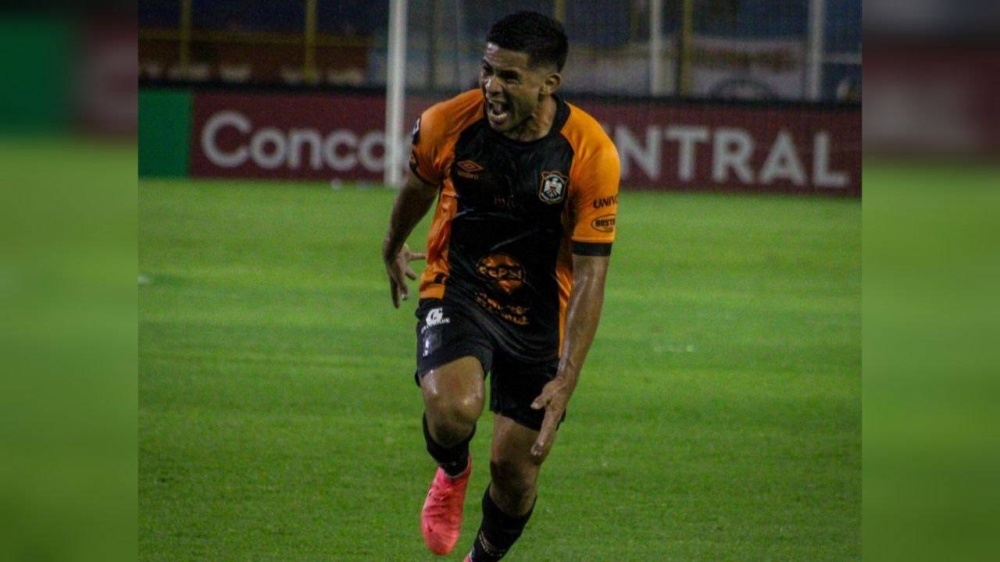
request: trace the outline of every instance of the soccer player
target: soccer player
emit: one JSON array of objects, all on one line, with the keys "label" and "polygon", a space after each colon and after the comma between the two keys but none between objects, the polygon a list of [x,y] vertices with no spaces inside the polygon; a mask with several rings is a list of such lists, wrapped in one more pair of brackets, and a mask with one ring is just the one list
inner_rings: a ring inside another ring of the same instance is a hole
[{"label": "soccer player", "polygon": [[[413,130],[409,177],[394,203],[382,251],[394,307],[410,295],[406,279],[417,279],[409,262],[427,257],[428,264],[419,281],[416,379],[424,401],[423,430],[428,452],[439,466],[421,513],[422,534],[429,549],[440,556],[451,552],[458,539],[467,484],[473,466],[468,448],[486,401],[485,377],[490,376],[489,406],[494,418],[489,468],[491,481],[482,498],[482,522],[466,562],[499,561],[521,534],[535,506],[539,470],[550,451],[598,326],[615,227],[620,170],[617,150],[595,119],[556,95],[569,46],[562,24],[539,13],[519,12],[500,19],[489,30],[477,88],[429,108],[422,114]],[[425,253],[412,252],[404,241],[437,200]]]}]

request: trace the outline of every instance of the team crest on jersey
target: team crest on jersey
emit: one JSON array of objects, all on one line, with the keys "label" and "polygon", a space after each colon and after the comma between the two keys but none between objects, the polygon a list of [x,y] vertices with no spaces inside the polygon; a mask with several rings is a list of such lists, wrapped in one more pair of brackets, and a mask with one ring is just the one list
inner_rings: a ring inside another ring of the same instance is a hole
[{"label": "team crest on jersey", "polygon": [[548,204],[556,204],[562,202],[565,198],[568,187],[568,178],[564,175],[558,172],[543,172],[541,175],[541,182],[539,190],[539,199]]}]

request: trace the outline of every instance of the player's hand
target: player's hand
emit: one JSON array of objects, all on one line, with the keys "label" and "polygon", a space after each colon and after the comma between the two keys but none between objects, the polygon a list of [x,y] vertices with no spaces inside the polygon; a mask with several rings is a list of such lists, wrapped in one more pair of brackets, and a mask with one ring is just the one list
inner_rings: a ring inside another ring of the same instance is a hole
[{"label": "player's hand", "polygon": [[384,258],[386,270],[390,281],[391,296],[394,307],[399,308],[401,300],[407,300],[409,296],[409,289],[406,278],[413,280],[417,279],[417,275],[410,266],[410,262],[425,259],[427,254],[420,252],[413,252],[409,249],[408,245],[404,244],[398,253],[391,259]]},{"label": "player's hand", "polygon": [[531,404],[531,408],[535,410],[545,409],[545,413],[539,434],[530,451],[531,455],[539,459],[546,458],[555,439],[558,426],[563,417],[573,389],[566,383],[565,379],[557,377],[545,385],[540,394]]}]

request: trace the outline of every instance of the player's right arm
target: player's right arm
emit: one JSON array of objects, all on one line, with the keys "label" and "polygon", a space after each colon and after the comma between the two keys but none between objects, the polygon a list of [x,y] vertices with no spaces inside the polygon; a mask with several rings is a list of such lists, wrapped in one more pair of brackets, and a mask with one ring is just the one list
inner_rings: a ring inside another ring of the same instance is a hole
[{"label": "player's right arm", "polygon": [[409,294],[406,278],[416,279],[416,275],[409,266],[410,261],[426,258],[426,253],[412,253],[405,243],[414,228],[427,213],[434,202],[445,179],[445,171],[448,165],[449,143],[453,144],[453,135],[462,121],[455,118],[456,112],[474,115],[476,109],[481,106],[481,95],[475,90],[451,100],[437,104],[426,110],[416,122],[412,132],[410,160],[410,172],[406,183],[395,200],[388,230],[383,243],[383,260],[389,277],[392,301],[396,308]]},{"label": "player's right arm", "polygon": [[411,172],[407,180],[394,201],[389,226],[383,242],[382,256],[390,283],[391,296],[394,307],[398,308],[401,300],[406,300],[410,294],[406,278],[416,279],[416,274],[408,264],[412,261],[426,258],[425,253],[411,252],[405,242],[416,226],[429,210],[437,195],[438,187],[425,182],[415,173]]}]

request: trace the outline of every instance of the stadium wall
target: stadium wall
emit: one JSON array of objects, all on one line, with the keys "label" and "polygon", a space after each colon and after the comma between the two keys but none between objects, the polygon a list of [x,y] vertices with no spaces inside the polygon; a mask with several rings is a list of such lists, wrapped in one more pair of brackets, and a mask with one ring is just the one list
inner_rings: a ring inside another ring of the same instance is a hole
[{"label": "stadium wall", "polygon": [[[581,98],[570,100],[594,115],[611,135],[621,154],[623,183],[626,189],[660,190],[801,193],[854,196],[861,195],[861,106],[853,105],[765,104],[759,105],[603,98]],[[140,175],[186,175],[205,178],[246,178],[323,181],[381,182],[385,166],[384,95],[379,91],[301,93],[218,90],[179,92],[146,91],[141,94]],[[440,98],[409,96],[405,113],[409,122],[415,121],[420,112]],[[396,165],[407,166],[405,158]]]}]

